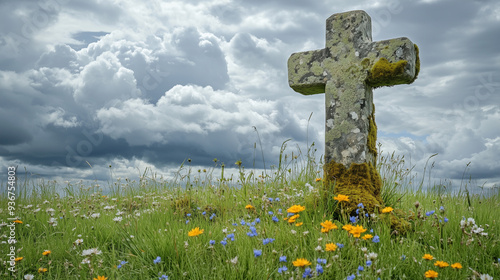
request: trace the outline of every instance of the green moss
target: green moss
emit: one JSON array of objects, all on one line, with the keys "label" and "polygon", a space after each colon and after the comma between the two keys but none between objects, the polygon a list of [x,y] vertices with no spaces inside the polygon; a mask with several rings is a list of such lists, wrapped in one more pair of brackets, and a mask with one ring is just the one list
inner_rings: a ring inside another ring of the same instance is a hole
[{"label": "green moss", "polygon": [[415,44],[414,43],[416,57],[415,70],[415,75],[410,84],[414,82],[417,78],[420,71],[420,65],[419,50],[418,46]]},{"label": "green moss", "polygon": [[401,60],[397,62],[393,63],[389,62],[385,57],[381,57],[373,66],[368,77],[368,84],[375,88],[383,86],[387,86],[405,83],[408,83],[404,76],[405,68],[408,62],[405,60]]},{"label": "green moss", "polygon": [[367,142],[368,150],[374,155],[375,159],[378,153],[376,148],[377,132],[377,127],[375,121],[375,107],[373,104],[373,108],[372,113],[369,118],[369,129]]},{"label": "green moss", "polygon": [[328,190],[327,193],[341,194],[349,196],[349,201],[343,207],[344,211],[349,214],[353,212],[357,209],[357,205],[362,202],[368,212],[373,213],[375,209],[382,207],[383,203],[380,194],[382,184],[380,176],[374,166],[370,163],[357,164],[353,163],[348,170],[343,164],[332,161],[325,165],[325,186],[334,186],[334,190]]}]

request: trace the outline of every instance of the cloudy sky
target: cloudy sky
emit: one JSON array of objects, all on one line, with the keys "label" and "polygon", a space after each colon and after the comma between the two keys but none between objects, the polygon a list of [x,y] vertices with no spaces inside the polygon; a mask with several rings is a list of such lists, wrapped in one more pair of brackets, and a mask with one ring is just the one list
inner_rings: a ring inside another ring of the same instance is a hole
[{"label": "cloudy sky", "polygon": [[[324,95],[302,96],[288,87],[286,60],[294,52],[324,48],[325,19],[335,13],[363,9],[372,17],[373,41],[407,36],[420,47],[421,69],[419,77],[413,84],[378,89],[374,91],[379,139],[383,151],[403,155],[420,173],[427,159],[434,154],[432,176],[438,180],[460,181],[469,161],[468,174],[480,185],[491,186],[500,184],[500,2],[491,0],[461,1],[450,0],[386,1],[344,1],[252,0],[158,0],[144,1],[122,0],[27,0],[0,2],[0,164],[4,183],[7,166],[19,166],[19,172],[26,170],[34,177],[63,180],[110,180],[109,164],[116,176],[134,178],[147,167],[160,174],[166,174],[190,157],[194,165],[211,166],[215,157],[229,165],[240,159],[245,167],[263,168],[258,136],[259,134],[267,168],[278,160],[281,143],[290,138],[289,150],[307,150],[307,143],[316,142],[317,155],[323,155],[324,146]],[[308,127],[308,117],[313,114]]]}]

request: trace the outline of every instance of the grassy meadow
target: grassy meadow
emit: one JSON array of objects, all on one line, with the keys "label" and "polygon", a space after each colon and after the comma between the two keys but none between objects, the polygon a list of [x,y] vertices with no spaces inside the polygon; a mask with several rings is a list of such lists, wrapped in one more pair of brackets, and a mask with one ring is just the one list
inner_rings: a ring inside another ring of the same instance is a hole
[{"label": "grassy meadow", "polygon": [[[378,165],[384,182],[382,195],[387,207],[384,212],[367,215],[360,203],[357,216],[346,216],[332,210],[342,208],[342,201],[323,201],[321,162],[317,163],[310,154],[286,155],[284,147],[278,165],[260,174],[244,168],[240,161],[230,164],[240,170],[239,175],[229,177],[223,173],[226,167],[214,160],[214,166],[205,170],[192,167],[189,159],[182,165],[174,178],[166,181],[147,169],[138,181],[114,178],[109,184],[110,191],[105,193],[93,182],[64,186],[64,196],[56,191],[56,182],[19,182],[16,209],[15,233],[17,238],[14,274],[9,271],[9,228],[6,191],[0,196],[0,267],[0,279],[270,279],[500,279],[500,192],[486,196],[469,194],[470,185],[464,181],[459,193],[450,194],[446,186],[440,185],[425,191],[424,180],[405,167],[404,159],[393,156],[380,157]],[[403,235],[392,230],[386,220],[393,214],[391,208],[406,211],[413,230]]]}]

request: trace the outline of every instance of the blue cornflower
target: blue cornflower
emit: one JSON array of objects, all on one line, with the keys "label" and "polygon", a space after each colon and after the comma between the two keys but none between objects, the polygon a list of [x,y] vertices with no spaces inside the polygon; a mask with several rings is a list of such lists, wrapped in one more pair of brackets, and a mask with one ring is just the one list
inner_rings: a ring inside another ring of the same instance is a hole
[{"label": "blue cornflower", "polygon": [[367,260],[366,264],[368,267],[372,265],[372,261],[371,260]]},{"label": "blue cornflower", "polygon": [[358,266],[358,271],[364,271],[364,267],[362,266]]},{"label": "blue cornflower", "polygon": [[217,215],[214,213],[212,213],[211,217],[210,215],[210,220],[211,220]]},{"label": "blue cornflower", "polygon": [[202,215],[206,215],[206,211],[204,211],[203,210]]},{"label": "blue cornflower", "polygon": [[255,221],[256,223],[260,223],[260,218],[256,218]]},{"label": "blue cornflower", "polygon": [[360,203],[356,206],[359,208],[364,209],[364,207],[363,203]]},{"label": "blue cornflower", "polygon": [[231,224],[234,226],[235,226],[239,225],[236,223]]},{"label": "blue cornflower", "polygon": [[256,225],[256,224],[255,220],[254,222],[252,222],[248,225],[251,226],[249,225],[254,226]]},{"label": "blue cornflower", "polygon": [[316,265],[316,270],[318,274],[324,273],[323,272],[323,267],[319,264]]},{"label": "blue cornflower", "polygon": [[378,235],[375,235],[372,240],[372,242],[377,243],[381,242],[380,241],[380,239]]},{"label": "blue cornflower", "polygon": [[435,213],[435,210],[431,210],[433,211],[426,212],[426,216],[429,216]]},{"label": "blue cornflower", "polygon": [[189,222],[189,220],[186,220],[186,224],[190,223]]},{"label": "blue cornflower", "polygon": [[347,277],[346,279],[348,280],[352,280],[355,279],[355,275],[353,274],[348,276]]},{"label": "blue cornflower", "polygon": [[246,224],[244,220],[242,219],[240,223],[241,225],[245,225]]},{"label": "blue cornflower", "polygon": [[161,257],[157,256],[157,258],[153,261],[155,265],[156,264],[157,264],[161,262]]},{"label": "blue cornflower", "polygon": [[365,217],[369,218],[367,217],[369,217],[368,213],[365,213]]},{"label": "blue cornflower", "polygon": [[306,268],[303,274],[303,278],[312,277],[311,270],[311,268]]},{"label": "blue cornflower", "polygon": [[373,233],[374,230],[372,229],[370,229],[370,233]]},{"label": "blue cornflower", "polygon": [[273,215],[273,212],[271,211],[268,212],[269,215]]},{"label": "blue cornflower", "polygon": [[282,209],[281,208],[277,210],[279,211],[277,212],[282,213]]},{"label": "blue cornflower", "polygon": [[319,263],[326,264],[326,259],[324,259],[318,258],[317,261]]},{"label": "blue cornflower", "polygon": [[338,243],[336,243],[336,244],[338,248],[338,249],[342,249],[344,246],[344,244]]},{"label": "blue cornflower", "polygon": [[287,267],[286,266],[282,266],[284,267],[278,268],[278,273],[284,273],[282,272],[287,271]]},{"label": "blue cornflower", "polygon": [[230,238],[232,242],[233,241],[235,240],[234,237],[235,236],[234,233],[232,233],[228,235],[227,234],[226,238]]},{"label": "blue cornflower", "polygon": [[355,211],[358,216],[359,214],[359,209],[355,209],[357,210]]},{"label": "blue cornflower", "polygon": [[449,221],[448,218],[445,217],[444,220],[445,223]]},{"label": "blue cornflower", "polygon": [[286,258],[288,257],[284,256],[280,256],[279,259],[280,262],[285,262],[288,260]]},{"label": "blue cornflower", "polygon": [[296,214],[294,213],[290,213],[290,211],[287,215],[288,217],[293,216]]},{"label": "blue cornflower", "polygon": [[440,212],[444,212],[445,210],[443,206],[440,206],[440,210],[439,208]]},{"label": "blue cornflower", "polygon": [[262,250],[260,250],[254,249],[253,252],[254,252],[254,256],[257,257],[261,256],[262,254]]},{"label": "blue cornflower", "polygon": [[276,199],[275,197],[275,201],[278,202],[281,200],[277,197]]},{"label": "blue cornflower", "polygon": [[163,276],[159,277],[160,280],[164,279],[162,280],[168,280],[168,276],[166,275],[161,275]]},{"label": "blue cornflower", "polygon": [[187,213],[186,216],[189,217],[191,216],[191,213]]},{"label": "blue cornflower", "polygon": [[248,235],[246,236],[252,237],[257,236],[257,233],[249,232],[245,233]]},{"label": "blue cornflower", "polygon": [[123,261],[121,261],[119,265],[116,267],[119,269],[125,264],[129,262]]},{"label": "blue cornflower", "polygon": [[223,246],[225,246],[227,245],[227,243],[226,239],[225,239],[220,242]]},{"label": "blue cornflower", "polygon": [[268,245],[266,244],[271,243],[276,239],[271,238],[265,238],[267,239],[263,239],[263,245]]},{"label": "blue cornflower", "polygon": [[210,240],[209,243],[210,245],[214,245],[215,244],[215,240]]},{"label": "blue cornflower", "polygon": [[358,217],[353,216],[350,217],[350,222],[354,224],[355,222],[356,224],[357,218]]},{"label": "blue cornflower", "polygon": [[273,198],[268,198],[270,202],[273,202]]},{"label": "blue cornflower", "polygon": [[401,257],[401,261],[402,259],[404,261],[406,258],[407,257],[403,254]]},{"label": "blue cornflower", "polygon": [[273,216],[272,219],[272,221],[277,222],[279,222],[279,219],[275,216]]}]

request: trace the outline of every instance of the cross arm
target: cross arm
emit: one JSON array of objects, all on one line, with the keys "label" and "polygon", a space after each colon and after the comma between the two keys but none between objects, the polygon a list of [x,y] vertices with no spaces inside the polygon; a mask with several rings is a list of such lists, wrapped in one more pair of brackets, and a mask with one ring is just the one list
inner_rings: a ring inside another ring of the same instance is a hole
[{"label": "cross arm", "polygon": [[307,95],[317,94],[325,92],[325,87],[327,79],[326,74],[321,62],[325,59],[325,51],[323,48],[322,50],[308,51],[307,52],[293,53],[288,60],[288,72],[289,84],[292,89],[302,94]]},{"label": "cross arm", "polygon": [[410,84],[417,79],[420,66],[418,47],[407,38],[403,37],[389,40],[375,42],[371,43],[371,49],[370,53],[376,55],[371,66],[367,80],[367,84],[373,87],[389,86],[401,84]]}]

